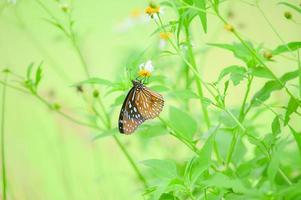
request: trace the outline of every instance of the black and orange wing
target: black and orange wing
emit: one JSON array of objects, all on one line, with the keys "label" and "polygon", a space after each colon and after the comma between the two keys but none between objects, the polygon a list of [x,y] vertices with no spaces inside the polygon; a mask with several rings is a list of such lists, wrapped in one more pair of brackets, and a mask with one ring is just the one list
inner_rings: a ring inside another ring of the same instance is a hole
[{"label": "black and orange wing", "polygon": [[120,133],[129,134],[133,133],[139,125],[143,123],[145,120],[143,116],[139,113],[137,106],[135,102],[136,96],[141,92],[140,89],[133,87],[129,92],[126,97],[122,106],[119,117],[118,126]]},{"label": "black and orange wing", "polygon": [[135,103],[137,107],[139,112],[145,120],[150,119],[152,119],[158,116],[162,110],[164,105],[164,100],[162,95],[150,90],[150,89],[144,86],[143,87],[139,93],[137,93],[135,101]]}]

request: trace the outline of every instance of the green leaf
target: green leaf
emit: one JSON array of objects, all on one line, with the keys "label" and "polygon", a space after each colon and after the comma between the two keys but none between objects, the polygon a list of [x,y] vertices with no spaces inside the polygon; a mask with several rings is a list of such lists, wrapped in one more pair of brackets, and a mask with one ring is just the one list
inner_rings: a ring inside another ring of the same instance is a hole
[{"label": "green leaf", "polygon": [[107,80],[95,77],[91,77],[93,78],[90,78],[86,80],[80,82],[75,85],[90,84],[97,84],[101,85],[112,86],[113,84],[112,82]]},{"label": "green leaf", "polygon": [[151,173],[157,177],[161,179],[170,180],[175,178],[178,176],[177,171],[177,169],[175,164],[173,161],[167,160],[149,159],[151,160],[146,160],[142,161],[142,164],[151,168]]},{"label": "green leaf", "polygon": [[27,73],[26,74],[27,80],[31,80],[31,75],[32,69],[34,65],[34,63],[31,63],[27,68]]},{"label": "green leaf", "polygon": [[272,132],[275,136],[281,133],[281,129],[279,117],[280,116],[276,116],[273,121],[271,126],[272,128]]},{"label": "green leaf", "polygon": [[281,2],[277,4],[281,4],[284,5],[293,9],[301,14],[301,8],[298,7],[292,4],[285,2]]},{"label": "green leaf", "polygon": [[146,128],[141,130],[140,132],[139,130],[139,136],[140,136],[145,139],[148,139],[159,136],[166,134],[167,132],[165,128],[165,125],[164,127],[161,123],[159,124],[153,124],[150,126],[146,127]]},{"label": "green leaf", "polygon": [[[245,62],[246,63],[248,63],[253,60],[253,56],[250,52],[243,44],[239,43],[235,43],[231,45],[232,44],[220,44],[208,43],[207,45],[213,46],[225,49],[231,51],[234,55],[237,58]],[[245,41],[245,42],[249,47],[255,51],[254,47],[253,46],[251,42]]]},{"label": "green leaf", "polygon": [[272,92],[282,89],[286,83],[287,82],[297,77],[298,77],[298,70],[290,72],[289,72],[283,75],[280,79],[280,80],[283,84],[282,86],[278,81],[274,80],[266,82],[264,86],[253,96],[251,103],[254,105],[260,105],[260,103],[265,101],[270,97]]},{"label": "green leaf", "polygon": [[279,90],[283,88],[283,87],[279,82],[275,81],[269,81],[264,85],[262,89],[255,94],[252,100],[252,102],[254,105],[258,105],[262,102],[266,101],[270,96],[273,91]]},{"label": "green leaf", "polygon": [[39,84],[41,80],[42,76],[42,67],[41,69],[42,62],[38,67],[35,74],[35,86],[37,87]]},{"label": "green leaf", "polygon": [[301,158],[301,132],[298,132],[290,126],[289,127],[290,129],[293,134],[294,137],[297,144],[299,150],[300,156]]},{"label": "green leaf", "polygon": [[178,90],[171,92],[170,95],[176,98],[187,100],[188,99],[197,99],[200,97],[192,91],[190,90],[180,90],[176,91]]},{"label": "green leaf", "polygon": [[206,0],[194,0],[194,2],[196,6],[197,7],[201,9],[202,10],[198,11],[198,15],[200,18],[204,32],[207,33],[207,23],[206,8]]},{"label": "green leaf", "polygon": [[174,107],[170,107],[169,114],[170,124],[176,132],[176,133],[181,135],[181,136],[186,138],[190,140],[192,140],[193,136],[197,129],[197,124],[195,120],[189,115],[185,112]]},{"label": "green leaf", "polygon": [[223,174],[218,172],[219,173],[216,173],[211,177],[207,180],[203,181],[203,185],[204,183],[208,188],[208,186],[211,187],[224,188],[231,189],[236,193],[247,193],[248,191],[248,189],[244,186],[243,182],[242,182],[238,179],[231,178]]},{"label": "green leaf", "polygon": [[211,155],[213,146],[213,142],[215,134],[212,134],[206,141],[201,150],[199,151],[198,156],[195,157],[187,164],[185,172],[185,177],[188,178],[189,182],[189,184],[194,185],[195,183],[198,179],[203,173],[204,171],[208,169],[211,163]]},{"label": "green leaf", "polygon": [[284,45],[279,45],[276,49],[275,48],[272,52],[273,55],[277,55],[287,52],[298,50],[300,47],[301,49],[301,42],[290,42]]},{"label": "green leaf", "polygon": [[219,76],[218,81],[218,82],[227,75],[230,74],[230,78],[232,81],[234,85],[238,85],[243,79],[245,75],[246,71],[245,67],[234,65],[227,67],[222,70]]},{"label": "green leaf", "polygon": [[276,175],[277,174],[280,163],[279,153],[276,151],[274,152],[273,152],[270,162],[268,166],[267,173],[269,179],[271,183],[273,183],[275,179]]},{"label": "green leaf", "polygon": [[288,104],[286,112],[284,121],[284,125],[287,125],[290,119],[290,115],[296,111],[298,109],[299,103],[296,99],[291,97]]},{"label": "green leaf", "polygon": [[280,76],[280,79],[284,84],[289,81],[293,79],[298,77],[299,73],[299,71],[297,70],[289,72],[285,73],[281,78]]},{"label": "green leaf", "polygon": [[300,191],[301,185],[301,181],[300,179],[296,182],[298,183],[295,183],[289,186],[280,188],[279,189],[276,194],[277,194],[278,197],[279,195],[279,199],[283,199],[292,200],[298,199],[301,195],[301,189]]},{"label": "green leaf", "polygon": [[270,70],[265,69],[267,68],[261,67],[253,67],[251,68],[250,69],[250,74],[251,74],[256,77],[265,78],[272,79],[274,78],[269,71]]},{"label": "green leaf", "polygon": [[216,12],[217,11],[218,13],[219,1],[219,0],[213,0],[213,6]]}]

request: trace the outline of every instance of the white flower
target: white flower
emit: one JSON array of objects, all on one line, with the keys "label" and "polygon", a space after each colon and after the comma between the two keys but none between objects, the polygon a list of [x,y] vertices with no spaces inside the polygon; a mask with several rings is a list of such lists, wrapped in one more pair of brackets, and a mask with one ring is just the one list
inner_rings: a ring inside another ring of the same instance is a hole
[{"label": "white flower", "polygon": [[143,63],[139,65],[139,71],[138,73],[140,77],[149,77],[151,76],[151,72],[152,72],[154,68],[152,64],[152,62],[153,61],[149,60],[145,63]]},{"label": "white flower", "polygon": [[154,67],[153,68],[152,62],[153,61],[150,60],[146,61],[146,63],[143,63],[139,65],[139,69],[142,70],[146,70],[150,72],[152,72]]}]

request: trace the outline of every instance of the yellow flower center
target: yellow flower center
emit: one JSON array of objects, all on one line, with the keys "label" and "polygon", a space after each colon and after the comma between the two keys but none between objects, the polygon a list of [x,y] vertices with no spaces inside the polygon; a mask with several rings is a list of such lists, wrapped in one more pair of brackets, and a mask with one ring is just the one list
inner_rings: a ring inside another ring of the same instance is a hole
[{"label": "yellow flower center", "polygon": [[151,72],[145,69],[141,69],[138,73],[139,76],[142,77],[150,77],[151,76]]},{"label": "yellow flower center", "polygon": [[164,40],[168,40],[172,35],[172,33],[170,32],[161,32],[160,34],[160,38]]},{"label": "yellow flower center", "polygon": [[145,13],[152,16],[152,15],[160,12],[160,7],[159,6],[153,7],[154,6],[149,6],[145,9]]}]

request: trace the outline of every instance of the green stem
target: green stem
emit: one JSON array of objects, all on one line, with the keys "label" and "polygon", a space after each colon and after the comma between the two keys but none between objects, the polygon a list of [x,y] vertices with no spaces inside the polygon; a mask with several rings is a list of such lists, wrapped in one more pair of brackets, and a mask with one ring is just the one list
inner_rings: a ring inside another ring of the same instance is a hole
[{"label": "green stem", "polygon": [[[280,166],[279,166],[278,170],[280,174],[283,178],[288,184],[288,185],[292,185],[293,184],[291,180],[289,178],[283,171]],[[269,106],[263,102],[260,102],[261,104],[269,110],[276,116],[282,116],[280,115]],[[285,120],[281,117],[279,117],[280,120],[284,122]],[[291,127],[289,123],[288,126],[289,127]]]},{"label": "green stem", "polygon": [[188,148],[197,154],[198,154],[198,149],[192,144],[184,138],[182,137],[178,134],[176,132],[171,126],[170,124],[160,117],[158,117],[162,124],[171,130],[172,131],[169,131],[170,134],[175,137],[188,147]]},{"label": "green stem", "polygon": [[77,124],[88,127],[99,130],[101,129],[95,125],[80,121],[66,114],[59,110],[54,108],[52,104],[48,102],[43,98],[36,93],[33,93],[34,96],[43,103],[50,109],[56,112],[65,118]]},{"label": "green stem", "polygon": [[235,147],[238,141],[238,131],[239,130],[235,129],[232,137],[230,145],[226,159],[226,167],[228,167],[230,163],[231,162]]},{"label": "green stem", "polygon": [[133,159],[124,146],[121,142],[116,135],[113,135],[113,137],[115,141],[118,145],[123,153],[127,159],[138,176],[139,179],[144,185],[146,189],[148,186],[146,179],[144,177],[137,166]]},{"label": "green stem", "polygon": [[[248,79],[247,89],[244,96],[242,104],[240,111],[239,117],[238,121],[242,123],[244,120],[246,116],[247,112],[245,112],[245,109],[246,103],[250,90],[253,79],[253,75],[250,79]],[[232,158],[235,148],[236,145],[238,141],[239,137],[238,138],[239,130],[237,129],[236,128],[232,137],[229,150],[227,155],[226,162],[226,166],[227,168],[230,162],[231,162]],[[234,119],[236,119],[232,113],[229,115]]]},{"label": "green stem", "polygon": [[[6,85],[3,85],[2,98],[2,104],[1,121],[1,149],[2,171],[2,190],[3,200],[6,200],[7,198],[7,187],[6,170],[6,166],[5,149],[5,128],[5,115],[6,91]],[[7,76],[6,78],[5,76],[5,84],[6,82]]]},{"label": "green stem", "polygon": [[[251,47],[246,43],[235,29],[232,32],[234,35],[245,47],[253,56],[269,73],[273,78],[275,80],[283,87],[289,96],[298,102],[297,98],[292,94],[281,80],[275,75],[273,71],[269,68],[268,67]],[[217,13],[218,18],[226,24],[228,24],[226,20],[217,12],[216,15]]]},{"label": "green stem", "polygon": [[[69,29],[69,34],[66,30],[66,29],[61,26],[62,31],[65,33],[66,37],[70,39],[73,47],[75,50],[80,60],[85,72],[87,78],[90,78],[90,74],[89,72],[87,63],[76,40],[76,36],[74,32],[72,22],[71,15],[72,14],[68,13]],[[124,154],[136,173],[139,178],[144,184],[146,187],[146,181],[145,179],[140,172],[137,166],[133,161],[132,157],[130,155],[126,150],[126,149],[120,141],[114,135],[114,139]],[[104,106],[100,98],[97,99],[100,101],[98,101],[108,122],[106,125],[109,130],[111,127],[110,118],[107,112],[106,111]],[[36,0],[41,6],[50,16],[54,21],[60,25],[59,21],[48,9],[40,0]],[[58,113],[72,121],[76,123],[78,123],[83,125],[85,124],[82,122],[80,122],[67,115],[66,115],[58,110],[57,111]],[[37,95],[36,95],[39,99],[51,108],[53,107],[50,105],[44,100]],[[91,125],[87,124],[84,125],[88,126],[91,127]]]},{"label": "green stem", "polygon": [[3,84],[1,85],[6,86],[10,88],[14,89],[18,91],[26,94],[30,94],[30,93],[23,89],[9,84],[4,81],[0,80],[0,84]]},{"label": "green stem", "polygon": [[243,120],[245,117],[245,108],[247,100],[251,87],[252,82],[253,80],[253,76],[251,76],[248,80],[247,88],[245,93],[242,105],[240,111],[239,117],[239,121],[243,121]]},{"label": "green stem", "polygon": [[213,145],[213,149],[216,156],[217,161],[220,163],[222,163],[222,159],[219,152],[216,140],[214,138]]},{"label": "green stem", "polygon": [[289,184],[287,185],[292,185],[293,184],[291,180],[289,178],[283,171],[279,166],[279,169],[278,170],[283,179]]},{"label": "green stem", "polygon": [[[170,43],[177,53],[187,65],[190,69],[205,87],[208,92],[213,96],[211,97],[215,97],[215,95],[214,93],[203,80],[199,73],[185,57],[183,54],[170,38],[168,38],[168,42]],[[154,18],[155,23],[165,31],[163,32],[167,32],[165,28],[161,19],[160,15],[158,13],[159,24]]]},{"label": "green stem", "polygon": [[236,123],[242,130],[244,133],[246,130],[246,129],[243,125],[234,115],[229,109],[225,108],[224,110]]},{"label": "green stem", "polygon": [[269,25],[272,30],[278,38],[282,43],[282,44],[286,46],[287,50],[288,48],[291,53],[293,52],[291,48],[288,46],[284,40],[277,31],[276,29],[267,17],[264,12],[260,7],[258,4],[258,2],[256,2],[256,5],[257,9],[258,9],[265,20]]},{"label": "green stem", "polygon": [[[209,117],[207,108],[203,101],[203,97],[204,98],[202,86],[199,80],[199,79],[196,78],[196,84],[199,96],[204,118],[208,129],[210,128],[211,124],[210,119]],[[192,48],[190,34],[188,25],[185,26],[186,41],[188,45],[188,59],[192,65],[194,69],[198,71],[197,68],[195,59]]]},{"label": "green stem", "polygon": [[301,65],[300,56],[300,52],[299,51],[297,52],[298,56],[298,62],[299,76],[299,93],[301,99]]}]

